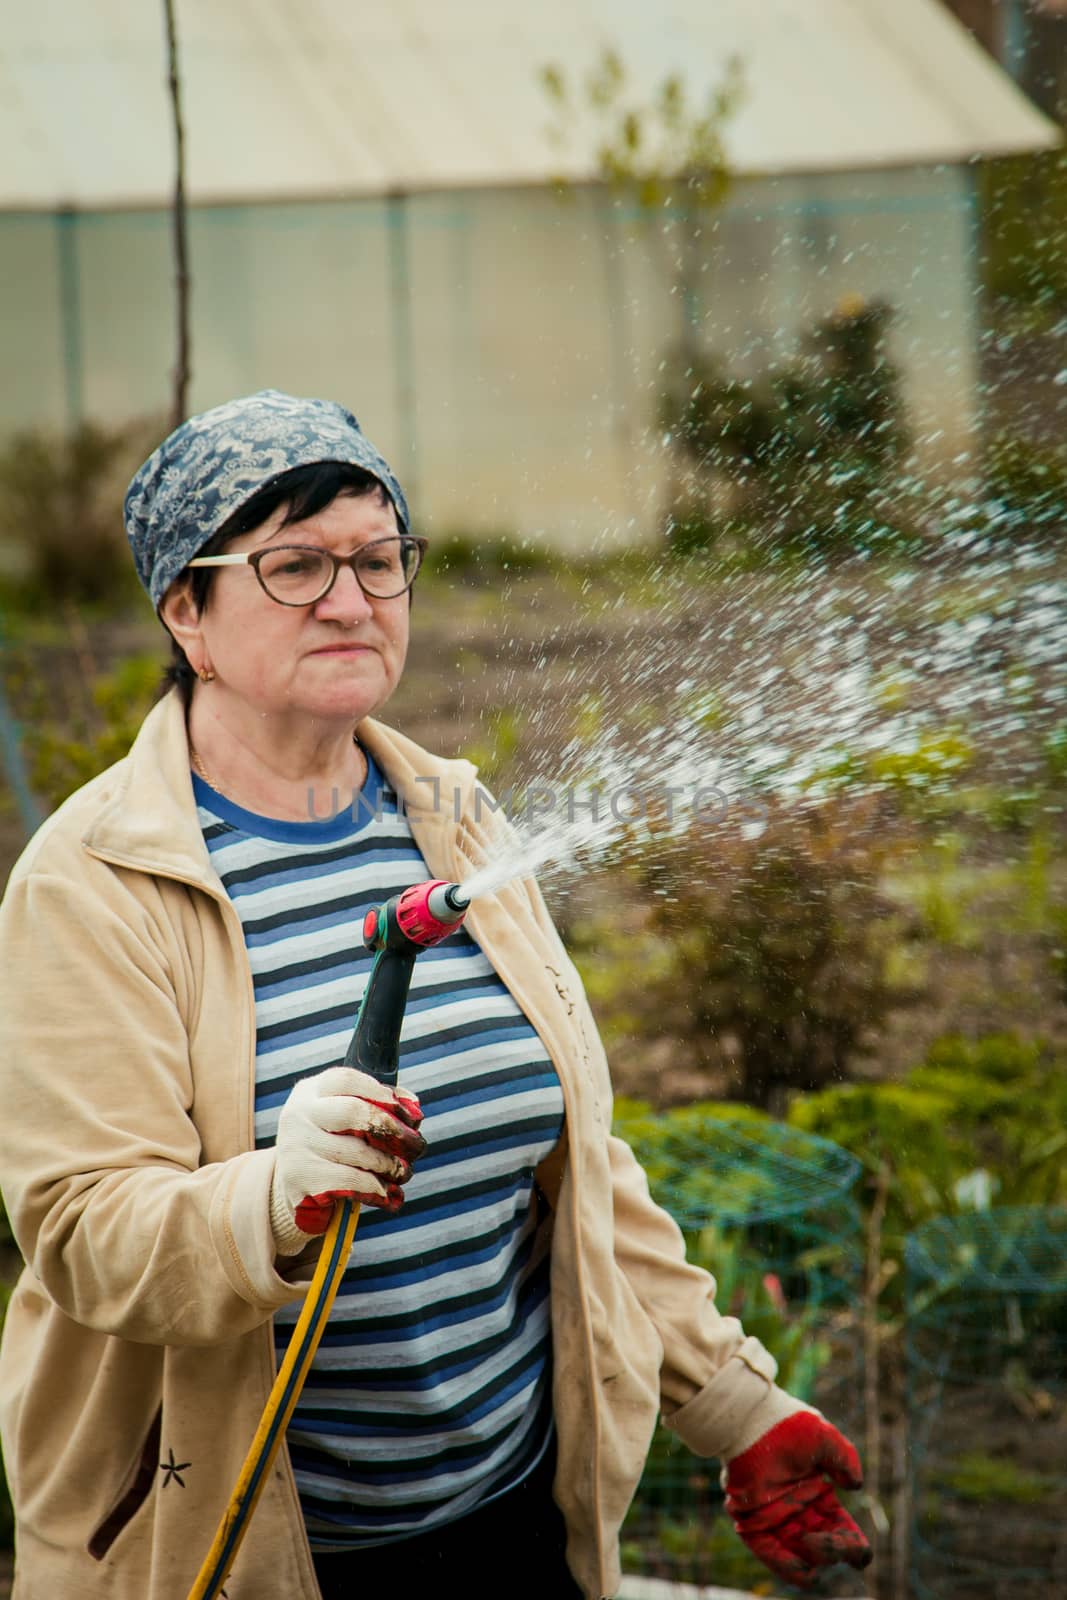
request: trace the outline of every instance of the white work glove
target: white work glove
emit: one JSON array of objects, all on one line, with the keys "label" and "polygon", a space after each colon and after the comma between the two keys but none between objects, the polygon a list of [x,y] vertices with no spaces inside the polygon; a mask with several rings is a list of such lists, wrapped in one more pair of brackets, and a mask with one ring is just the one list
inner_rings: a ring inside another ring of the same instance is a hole
[{"label": "white work glove", "polygon": [[403,1202],[402,1186],[411,1176],[413,1162],[427,1147],[417,1130],[423,1117],[416,1096],[397,1092],[354,1068],[336,1066],[296,1083],[280,1114],[275,1149],[275,1166],[270,1199],[270,1219],[278,1254],[295,1255],[315,1236],[326,1232],[336,1201],[345,1197],[395,1213]]}]

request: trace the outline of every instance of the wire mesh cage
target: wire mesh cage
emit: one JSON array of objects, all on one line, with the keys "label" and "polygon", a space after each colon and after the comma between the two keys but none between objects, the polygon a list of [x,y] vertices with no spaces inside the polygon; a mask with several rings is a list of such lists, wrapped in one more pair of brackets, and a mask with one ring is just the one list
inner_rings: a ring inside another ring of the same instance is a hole
[{"label": "wire mesh cage", "polygon": [[[632,1104],[620,1107],[615,1130],[630,1143],[647,1174],[653,1196],[673,1216],[685,1234],[688,1258],[708,1268],[716,1279],[719,1311],[739,1316],[747,1332],[759,1337],[779,1361],[780,1381],[794,1393],[834,1409],[835,1419],[855,1427],[857,1398],[862,1395],[860,1336],[856,1313],[862,1257],[859,1208],[851,1197],[861,1164],[829,1141],[776,1122],[741,1106],[696,1105],[658,1114]],[[646,1469],[623,1530],[624,1570],[687,1583],[748,1586],[766,1581],[767,1573],[738,1540],[723,1513],[718,1461],[696,1459],[666,1428],[657,1428]]]},{"label": "wire mesh cage", "polygon": [[911,1427],[912,1591],[916,1600],[1046,1600],[1067,1594],[1067,1209],[1029,1206],[994,1209],[930,1221],[908,1239],[906,1249],[908,1407]]}]

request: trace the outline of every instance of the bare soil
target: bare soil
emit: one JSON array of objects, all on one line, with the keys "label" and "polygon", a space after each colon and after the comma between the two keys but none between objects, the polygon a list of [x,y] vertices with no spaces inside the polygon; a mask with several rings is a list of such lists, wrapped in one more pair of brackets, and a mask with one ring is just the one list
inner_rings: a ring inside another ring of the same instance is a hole
[{"label": "bare soil", "polygon": [[[385,716],[415,739],[445,755],[472,754],[489,764],[494,785],[552,775],[556,743],[573,727],[579,698],[587,689],[638,702],[654,695],[647,682],[637,689],[634,665],[673,641],[675,657],[711,684],[727,664],[728,648],[706,645],[707,622],[720,601],[708,583],[671,585],[668,604],[653,580],[621,571],[597,576],[553,572],[438,575],[416,595],[408,670]],[[1025,927],[999,885],[996,871],[1023,859],[1025,831],[1002,827],[972,831],[970,865],[988,868],[989,888],[969,897],[968,924],[976,936],[923,943],[919,991],[849,1065],[856,1078],[892,1078],[919,1060],[932,1040],[950,1031],[973,1037],[1004,1030],[1067,1041],[1067,985],[1052,968],[1049,933],[1037,917]],[[159,629],[151,618],[87,623],[77,629],[10,628],[1,666],[16,713],[74,726],[93,722],[87,684],[131,655],[162,651]],[[611,1041],[616,1088],[663,1104],[730,1092],[730,1041],[724,1040],[720,1062],[694,1072],[672,1039],[615,1027]],[[1020,1534],[1019,1507],[959,1501],[940,1494],[940,1525],[962,1562],[991,1542],[1022,1562],[1030,1555],[1066,1589],[1062,1533]],[[1067,1439],[1061,1399],[1039,1429],[1008,1404],[994,1415],[965,1416],[945,1449],[976,1449],[1028,1461],[1038,1442],[1051,1470],[1060,1471]],[[621,887],[607,874],[549,886],[548,899],[564,930],[614,910]],[[1033,733],[1024,726],[981,754],[982,780],[1002,789],[1018,787],[1020,766],[1032,755]],[[878,666],[889,675],[917,620],[901,605],[872,630]],[[0,871],[5,877],[24,840],[10,795],[0,788]],[[1048,818],[1053,845],[1047,892],[1066,904],[1062,813]],[[856,607],[885,596],[885,575],[854,569]],[[1037,682],[1030,716],[1045,729],[1067,713]],[[1000,1589],[959,1586],[961,1566],[944,1592],[955,1600],[1000,1600]],[[949,572],[941,577],[945,604],[968,605],[968,583]],[[1011,1600],[1032,1600],[1060,1591],[1039,1585],[1011,1590]],[[1060,1529],[1067,1524],[1067,1501],[1061,1493],[1045,1506]],[[0,1556],[0,1600],[10,1592],[10,1572]],[[788,658],[791,641],[780,632],[773,647]],[[1067,576],[1067,556],[1047,576]],[[609,1003],[600,1020],[612,1026],[614,1006]],[[787,574],[763,586],[789,585]]]}]

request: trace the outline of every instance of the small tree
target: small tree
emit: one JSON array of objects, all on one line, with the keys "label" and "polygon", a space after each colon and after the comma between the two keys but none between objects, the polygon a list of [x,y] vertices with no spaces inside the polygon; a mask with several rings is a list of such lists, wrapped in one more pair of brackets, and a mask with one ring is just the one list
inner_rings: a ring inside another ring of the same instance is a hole
[{"label": "small tree", "polygon": [[[719,82],[694,104],[680,74],[667,75],[649,99],[635,95],[627,68],[617,53],[607,48],[583,79],[573,79],[555,64],[543,67],[539,78],[554,115],[549,135],[559,152],[575,147],[584,133],[592,133],[597,175],[617,202],[631,205],[662,257],[671,288],[686,309],[682,326],[682,344],[696,345],[690,310],[700,269],[700,243],[711,215],[727,197],[731,183],[724,132],[744,94],[741,62],[731,57]],[[566,193],[570,185],[559,179],[560,191]]]},{"label": "small tree", "polygon": [[897,372],[887,353],[892,307],[851,297],[815,325],[790,364],[773,363],[756,378],[736,376],[708,349],[693,311],[708,257],[709,222],[731,190],[725,131],[744,95],[744,74],[736,57],[702,102],[693,103],[680,76],[668,76],[646,100],[635,96],[628,71],[617,54],[607,49],[585,78],[572,78],[553,65],[542,69],[541,82],[553,110],[552,139],[560,152],[574,148],[592,134],[597,173],[617,202],[628,201],[663,260],[672,293],[684,309],[678,338],[664,359],[656,422],[670,441],[676,477],[666,526],[674,549],[705,547],[726,527],[739,530],[747,541],[812,551],[899,541],[911,534],[889,489],[889,466],[900,459],[908,444]]},{"label": "small tree", "polygon": [[576,141],[581,121],[592,119],[596,132],[596,157],[599,178],[635,201],[646,214],[705,212],[721,204],[729,191],[730,179],[723,133],[743,94],[743,76],[739,59],[730,58],[721,82],[710,90],[701,105],[691,106],[684,81],[677,73],[665,77],[649,102],[633,99],[628,71],[618,54],[607,48],[582,82],[574,85],[561,68],[552,64],[541,69],[541,83],[556,115],[549,136],[561,152]]},{"label": "small tree", "polygon": [[167,45],[168,79],[175,144],[175,176],[172,209],[172,224],[174,251],[177,342],[170,426],[177,427],[186,418],[190,363],[189,300],[190,290],[187,237],[187,212],[185,192],[184,133],[182,112],[177,33],[173,0],[164,0],[164,16]]}]

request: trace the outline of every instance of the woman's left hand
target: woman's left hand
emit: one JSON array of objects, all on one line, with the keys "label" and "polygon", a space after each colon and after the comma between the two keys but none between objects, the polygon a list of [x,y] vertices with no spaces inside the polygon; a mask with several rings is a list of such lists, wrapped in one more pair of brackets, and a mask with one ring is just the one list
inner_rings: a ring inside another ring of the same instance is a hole
[{"label": "woman's left hand", "polygon": [[805,1589],[813,1584],[820,1568],[844,1561],[858,1570],[870,1562],[873,1552],[864,1534],[839,1502],[833,1486],[855,1490],[862,1487],[862,1469],[856,1447],[816,1411],[805,1408],[777,1423],[728,1464],[724,1473],[726,1508],[740,1537],[766,1566],[784,1581]]}]

